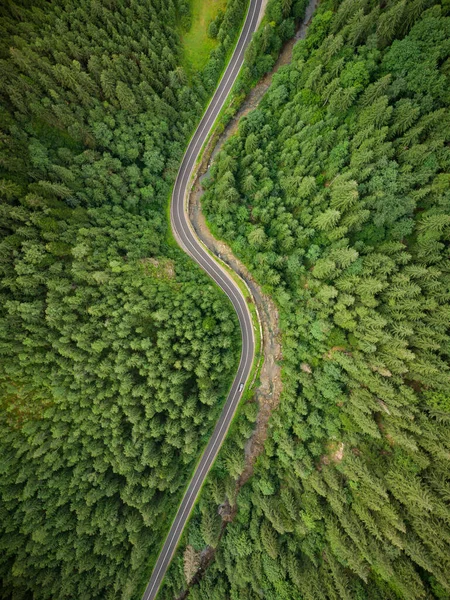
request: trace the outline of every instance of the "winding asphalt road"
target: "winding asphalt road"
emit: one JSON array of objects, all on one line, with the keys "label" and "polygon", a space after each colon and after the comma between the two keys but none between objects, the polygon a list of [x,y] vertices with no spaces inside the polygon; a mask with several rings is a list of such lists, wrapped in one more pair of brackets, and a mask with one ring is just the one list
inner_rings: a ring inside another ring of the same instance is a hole
[{"label": "winding asphalt road", "polygon": [[232,302],[239,319],[242,336],[242,350],[238,370],[225,404],[209,442],[201,457],[184,496],[154,568],[150,581],[143,596],[143,600],[153,600],[156,596],[202,485],[215,459],[228,430],[241,396],[240,385],[246,383],[252,366],[255,343],[251,316],[245,299],[239,288],[233,280],[201,245],[193,231],[186,208],[187,191],[198,155],[235,81],[243,62],[245,49],[257,27],[263,8],[263,0],[251,0],[244,25],[233,55],[210,103],[187,149],[177,176],[171,201],[171,223],[173,232],[182,249],[190,255],[222,289]]}]

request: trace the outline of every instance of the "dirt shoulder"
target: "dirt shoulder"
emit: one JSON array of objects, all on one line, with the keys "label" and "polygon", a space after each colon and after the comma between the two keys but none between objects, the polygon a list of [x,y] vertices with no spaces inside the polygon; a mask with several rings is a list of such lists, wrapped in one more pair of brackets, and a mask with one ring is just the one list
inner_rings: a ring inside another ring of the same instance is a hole
[{"label": "dirt shoulder", "polygon": [[268,420],[272,411],[278,404],[282,389],[280,360],[282,360],[278,311],[276,306],[269,296],[263,293],[259,286],[243,263],[234,256],[229,246],[223,242],[214,238],[208,228],[204,217],[201,211],[201,197],[203,192],[198,177],[191,193],[189,204],[190,219],[196,233],[206,246],[246,282],[251,292],[260,317],[262,330],[262,343],[263,363],[260,374],[260,383],[255,392],[254,399],[258,404],[259,408],[255,429],[246,446],[246,464],[245,469],[238,482],[239,487],[244,484],[252,474],[254,461],[263,448],[267,433]]}]

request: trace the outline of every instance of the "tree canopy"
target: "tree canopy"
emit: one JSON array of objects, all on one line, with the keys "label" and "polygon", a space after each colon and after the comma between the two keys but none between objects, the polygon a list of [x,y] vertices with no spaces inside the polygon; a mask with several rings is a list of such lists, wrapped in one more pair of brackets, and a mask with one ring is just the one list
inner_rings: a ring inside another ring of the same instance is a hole
[{"label": "tree canopy", "polygon": [[[0,8],[0,70],[1,74],[0,143],[0,464],[0,597],[5,598],[137,598],[165,535],[185,485],[217,417],[238,360],[240,334],[231,304],[201,271],[169,240],[167,210],[168,196],[188,138],[205,105],[214,73],[185,73],[179,38],[186,7],[182,1],[139,0],[21,1],[4,2]],[[230,11],[242,10],[243,2],[235,2]],[[235,32],[229,30],[229,45]]]}]

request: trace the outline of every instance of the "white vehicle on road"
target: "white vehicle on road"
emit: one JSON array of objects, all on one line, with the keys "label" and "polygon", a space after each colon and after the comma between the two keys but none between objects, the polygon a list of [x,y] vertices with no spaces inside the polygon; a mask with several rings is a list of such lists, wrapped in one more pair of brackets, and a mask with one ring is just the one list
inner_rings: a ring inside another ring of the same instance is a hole
[{"label": "white vehicle on road", "polygon": [[244,387],[244,383],[240,383],[238,391],[241,392],[242,392]]}]

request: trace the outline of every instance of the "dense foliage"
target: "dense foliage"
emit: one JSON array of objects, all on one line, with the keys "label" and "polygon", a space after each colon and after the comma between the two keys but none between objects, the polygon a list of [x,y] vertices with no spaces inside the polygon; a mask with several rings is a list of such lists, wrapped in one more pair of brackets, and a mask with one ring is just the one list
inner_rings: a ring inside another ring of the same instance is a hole
[{"label": "dense foliage", "polygon": [[245,61],[236,91],[248,91],[251,85],[272,69],[283,44],[294,36],[297,23],[302,19],[309,0],[268,0],[261,25],[255,33],[246,52]]},{"label": "dense foliage", "polygon": [[0,9],[1,46],[0,253],[0,523],[0,597],[5,598],[134,598],[138,595],[188,477],[211,430],[237,361],[239,332],[231,305],[203,274],[168,240],[167,199],[182,152],[206,100],[201,74],[185,74],[178,37],[183,3],[156,0],[43,2],[6,2]]},{"label": "dense foliage", "polygon": [[[238,600],[395,599],[450,598],[450,437],[449,307],[450,157],[450,5],[430,0],[329,0],[321,2],[306,39],[296,45],[292,64],[280,70],[262,104],[242,121],[238,133],[229,141],[215,163],[203,203],[214,232],[226,239],[278,302],[282,314],[284,389],[279,409],[272,417],[270,434],[252,480],[238,495],[236,519],[226,528],[213,563],[200,583],[191,588],[189,597],[196,600]],[[219,543],[220,523],[216,505],[235,504],[233,480],[239,475],[239,461],[223,462],[206,487],[186,539],[190,545],[173,566],[163,598],[173,598],[193,574],[191,553]]]}]

